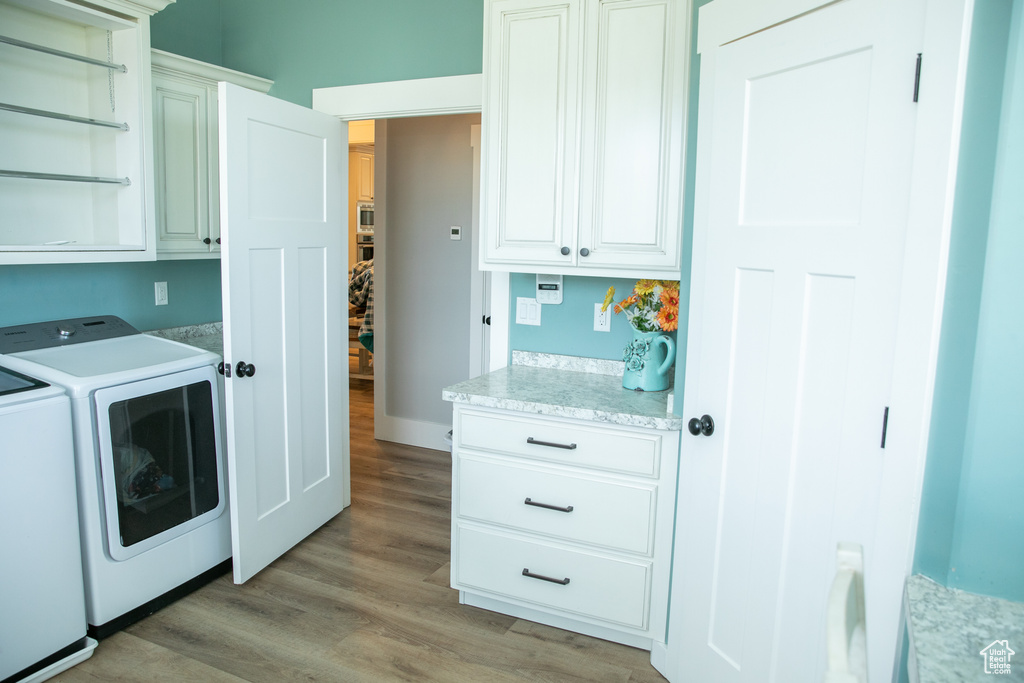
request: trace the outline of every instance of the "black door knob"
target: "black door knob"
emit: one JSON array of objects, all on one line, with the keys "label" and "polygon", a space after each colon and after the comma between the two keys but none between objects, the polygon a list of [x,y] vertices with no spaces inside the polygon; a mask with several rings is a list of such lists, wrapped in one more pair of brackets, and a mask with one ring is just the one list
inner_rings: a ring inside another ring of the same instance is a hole
[{"label": "black door knob", "polygon": [[219,362],[217,366],[217,370],[219,374],[224,375],[225,364],[222,360],[221,362]]},{"label": "black door knob", "polygon": [[580,249],[580,252],[579,252],[581,256],[585,257],[589,256],[590,251],[589,249],[584,247]]},{"label": "black door knob", "polygon": [[700,418],[692,418],[688,423],[688,429],[691,434],[695,436],[699,435],[710,436],[713,434],[715,427],[713,419],[710,415],[705,414]]},{"label": "black door knob", "polygon": [[208,245],[212,242],[211,238],[208,237],[203,239],[204,244]]},{"label": "black door knob", "polygon": [[221,243],[221,238],[219,237],[215,240],[218,245],[222,244]]},{"label": "black door knob", "polygon": [[256,371],[254,364],[248,364],[243,361],[239,361],[235,368],[236,376],[243,377],[253,377]]},{"label": "black door knob", "polygon": [[559,252],[563,255],[569,255],[570,251],[571,251],[569,247],[565,246],[563,246]]}]

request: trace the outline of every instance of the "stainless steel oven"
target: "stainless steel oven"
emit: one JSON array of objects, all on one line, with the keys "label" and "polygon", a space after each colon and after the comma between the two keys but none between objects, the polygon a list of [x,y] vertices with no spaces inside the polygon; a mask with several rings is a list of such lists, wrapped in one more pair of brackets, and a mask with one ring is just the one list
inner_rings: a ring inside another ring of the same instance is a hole
[{"label": "stainless steel oven", "polygon": [[368,234],[372,235],[374,231],[374,204],[365,202],[357,202],[357,212],[358,222],[357,233],[364,234]]},{"label": "stainless steel oven", "polygon": [[374,244],[374,238],[373,234],[363,234],[357,233],[356,238],[356,262],[373,260]]}]

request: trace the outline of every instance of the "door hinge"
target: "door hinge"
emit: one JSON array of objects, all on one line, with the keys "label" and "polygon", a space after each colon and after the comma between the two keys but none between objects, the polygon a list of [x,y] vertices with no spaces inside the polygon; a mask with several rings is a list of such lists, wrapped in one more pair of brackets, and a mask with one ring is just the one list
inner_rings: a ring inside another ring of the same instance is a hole
[{"label": "door hinge", "polygon": [[880,447],[884,450],[886,443],[887,429],[887,425],[889,414],[889,408],[887,405],[884,410],[883,417],[882,431]]},{"label": "door hinge", "polygon": [[919,96],[922,60],[922,53],[917,53],[914,88],[913,95],[913,102],[916,103],[919,101]]}]

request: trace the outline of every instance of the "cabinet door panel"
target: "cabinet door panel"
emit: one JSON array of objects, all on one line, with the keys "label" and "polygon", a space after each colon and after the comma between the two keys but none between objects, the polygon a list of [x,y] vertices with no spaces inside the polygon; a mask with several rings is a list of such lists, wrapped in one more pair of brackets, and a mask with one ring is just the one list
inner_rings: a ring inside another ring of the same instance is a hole
[{"label": "cabinet door panel", "polygon": [[209,235],[209,217],[206,211],[209,199],[208,186],[209,173],[207,147],[207,129],[208,93],[205,87],[170,81],[161,81],[155,85],[154,120],[154,159],[156,183],[156,211],[157,233],[161,251],[210,251],[201,240]]},{"label": "cabinet door panel", "polygon": [[354,170],[358,178],[358,201],[373,201],[374,193],[374,155],[366,153],[359,153],[356,160],[358,164]]},{"label": "cabinet door panel", "polygon": [[[485,171],[482,198],[486,234],[485,261],[498,263],[571,264],[575,253],[575,212],[572,179],[574,175],[580,9],[578,0],[545,6],[519,0],[495,2],[490,12],[490,42],[487,54],[484,123],[487,138],[483,150]],[[562,247],[569,247],[569,254],[561,254]]]},{"label": "cabinet door panel", "polygon": [[580,245],[591,252],[578,260],[581,268],[642,266],[677,270],[679,266],[679,236],[681,227],[683,141],[685,118],[685,21],[683,4],[672,0],[605,0],[588,18],[586,101],[594,103],[585,117],[581,171]]}]

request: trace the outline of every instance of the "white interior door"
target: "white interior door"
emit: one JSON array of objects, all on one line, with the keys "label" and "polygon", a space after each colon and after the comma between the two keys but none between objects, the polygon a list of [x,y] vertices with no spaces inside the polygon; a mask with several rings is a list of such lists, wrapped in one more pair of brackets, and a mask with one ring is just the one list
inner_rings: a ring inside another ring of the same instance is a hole
[{"label": "white interior door", "polygon": [[[347,309],[345,276],[347,222],[344,192],[348,149],[346,127],[335,118],[223,82],[219,89],[222,258],[225,364],[231,375],[225,379],[226,427],[235,583],[246,580],[349,505],[347,341],[342,316]],[[255,367],[252,377],[239,372],[239,365]]]},{"label": "white interior door", "polygon": [[[879,620],[892,609],[872,610],[872,586],[905,578],[875,571],[873,550],[885,544],[886,524],[876,525],[884,458],[897,455],[882,449],[883,418],[890,400],[917,116],[913,99],[915,63],[923,32],[923,0],[788,1],[767,7],[758,0],[719,0],[701,10],[701,72],[693,263],[684,406],[685,417],[713,416],[716,431],[683,440],[667,677],[671,680],[751,683],[821,681],[824,668],[825,607],[838,540],[862,543],[866,557],[868,655],[874,680],[889,680],[895,629]],[[788,14],[765,16],[785,4]]]}]

